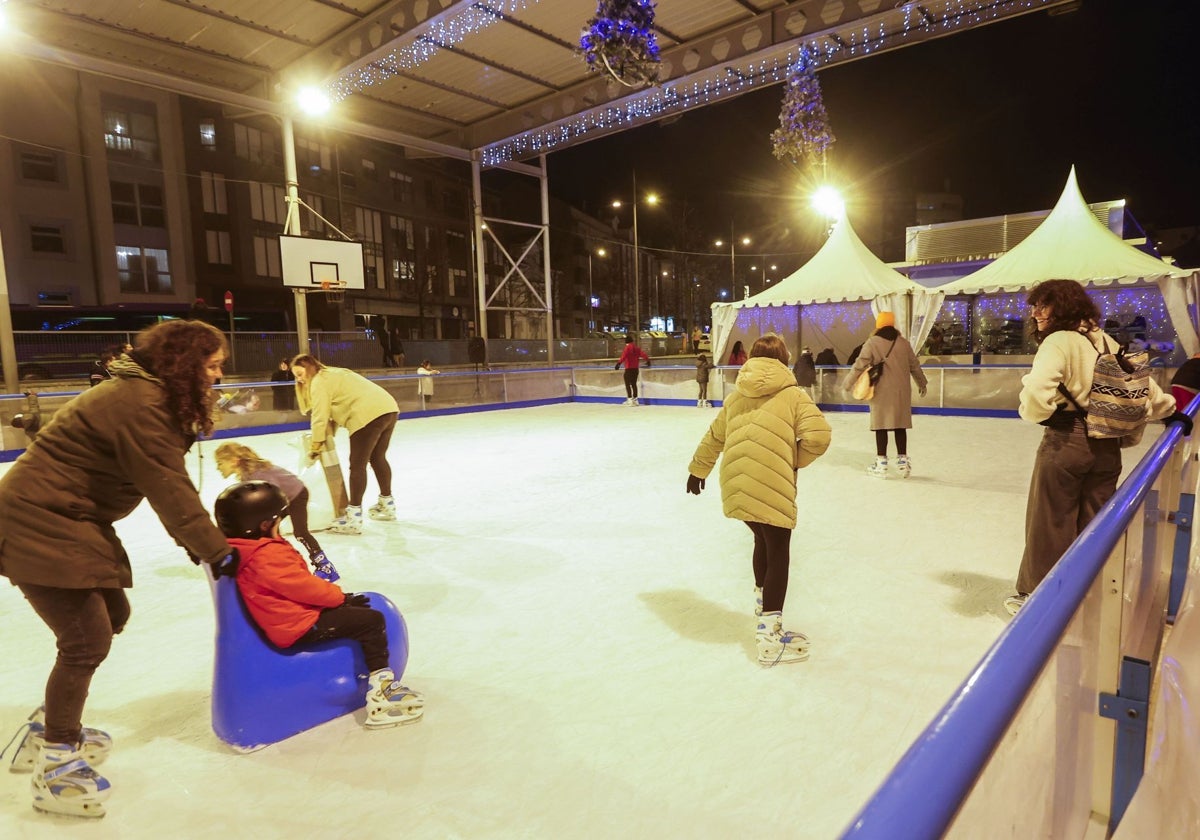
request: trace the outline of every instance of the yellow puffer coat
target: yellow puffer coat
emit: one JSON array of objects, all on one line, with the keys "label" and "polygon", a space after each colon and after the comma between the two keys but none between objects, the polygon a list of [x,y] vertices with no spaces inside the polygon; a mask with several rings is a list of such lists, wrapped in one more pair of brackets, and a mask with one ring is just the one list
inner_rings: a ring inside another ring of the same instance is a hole
[{"label": "yellow puffer coat", "polygon": [[826,451],[831,441],[831,428],[805,390],[797,386],[793,372],[778,360],[753,356],[742,366],[736,381],[736,392],[729,397],[699,445],[689,466],[689,473],[703,479],[708,477],[723,452],[720,480],[724,514],[729,518],[789,528],[796,526],[796,471],[812,462]]}]

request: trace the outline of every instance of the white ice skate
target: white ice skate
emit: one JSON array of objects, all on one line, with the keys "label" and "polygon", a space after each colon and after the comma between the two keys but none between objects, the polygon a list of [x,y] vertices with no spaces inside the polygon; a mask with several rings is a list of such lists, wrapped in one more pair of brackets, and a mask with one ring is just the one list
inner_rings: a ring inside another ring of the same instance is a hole
[{"label": "white ice skate", "polygon": [[395,521],[397,517],[396,514],[396,505],[392,496],[380,496],[379,501],[368,509],[368,514],[371,519],[385,521]]},{"label": "white ice skate", "polygon": [[[9,772],[22,773],[33,772],[38,752],[44,740],[44,706],[40,706],[30,716],[0,753],[1,757],[16,741],[16,749],[10,762]],[[84,759],[92,766],[97,766],[105,760],[112,748],[112,737],[104,731],[84,726],[81,733],[83,741],[80,751]]]},{"label": "white ice skate", "polygon": [[341,517],[337,519],[329,529],[331,533],[350,535],[360,535],[362,532],[363,515],[361,506],[348,505],[345,514]]},{"label": "white ice skate", "polygon": [[111,791],[110,783],[89,765],[76,745],[43,742],[40,746],[34,768],[31,786],[34,808],[44,812],[81,817],[96,818],[105,816],[104,803]]},{"label": "white ice skate", "polygon": [[763,594],[762,587],[755,587],[755,602],[756,604],[754,614],[757,618],[762,616],[763,600]]},{"label": "white ice skate", "polygon": [[424,714],[424,699],[421,694],[399,683],[390,669],[382,669],[370,674],[367,698],[367,711],[366,728],[371,729],[392,727],[418,722]]},{"label": "white ice skate", "polygon": [[756,633],[756,644],[759,664],[765,667],[772,667],[779,664],[788,664],[805,661],[809,658],[810,642],[804,634],[782,629],[781,612],[768,612],[761,616]]},{"label": "white ice skate", "polygon": [[868,467],[867,472],[872,476],[879,478],[887,478],[888,459],[885,457],[876,457],[873,463]]},{"label": "white ice skate", "polygon": [[908,478],[911,473],[911,462],[907,455],[899,455],[896,460],[896,469],[902,478]]}]

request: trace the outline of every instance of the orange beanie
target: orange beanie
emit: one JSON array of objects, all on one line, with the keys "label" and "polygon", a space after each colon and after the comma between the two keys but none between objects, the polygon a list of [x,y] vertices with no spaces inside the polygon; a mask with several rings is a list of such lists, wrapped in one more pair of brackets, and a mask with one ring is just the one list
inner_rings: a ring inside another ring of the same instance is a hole
[{"label": "orange beanie", "polygon": [[893,312],[880,312],[876,318],[875,325],[876,331],[887,326],[895,327],[895,320]]}]

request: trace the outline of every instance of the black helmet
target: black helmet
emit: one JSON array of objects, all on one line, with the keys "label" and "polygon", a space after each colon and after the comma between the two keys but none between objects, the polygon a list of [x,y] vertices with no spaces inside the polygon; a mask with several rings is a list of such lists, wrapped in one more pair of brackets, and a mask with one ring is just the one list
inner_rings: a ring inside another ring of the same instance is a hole
[{"label": "black helmet", "polygon": [[267,536],[276,522],[287,515],[288,501],[283,492],[275,485],[265,481],[250,481],[234,485],[221,492],[213,506],[217,525],[226,537],[255,539]]}]

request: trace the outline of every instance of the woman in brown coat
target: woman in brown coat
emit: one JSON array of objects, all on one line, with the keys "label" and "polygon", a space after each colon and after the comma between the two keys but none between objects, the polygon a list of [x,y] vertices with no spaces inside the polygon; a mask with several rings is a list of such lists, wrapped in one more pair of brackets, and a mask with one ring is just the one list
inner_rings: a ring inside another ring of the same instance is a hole
[{"label": "woman in brown coat", "polygon": [[110,651],[113,636],[122,630],[131,612],[124,590],[132,586],[131,563],[112,525],[147,500],[170,535],[196,560],[212,564],[214,576],[234,572],[236,556],[207,513],[185,469],[184,455],[198,435],[212,431],[213,384],[221,375],[227,347],[220,331],[200,321],[169,321],[140,332],[132,357],[113,360],[110,379],[76,397],[60,409],[0,481],[0,573],[8,577],[55,635],[58,654],[45,689],[44,720],[36,713],[12,766],[33,770],[34,807],[43,811],[99,818],[111,786],[90,766],[104,758],[112,744],[107,734],[80,725],[92,675]]},{"label": "woman in brown coat", "polygon": [[925,396],[927,388],[927,379],[910,344],[895,327],[893,312],[880,312],[876,320],[876,332],[863,344],[861,352],[843,383],[843,387],[849,391],[862,371],[879,362],[884,362],[883,372],[875,387],[874,395],[870,402],[870,427],[875,434],[877,457],[867,471],[873,476],[886,478],[888,466],[887,449],[889,430],[894,433],[897,450],[896,468],[903,479],[910,476],[911,462],[907,454],[907,431],[912,425],[912,406],[910,377],[917,383],[920,396]]}]

